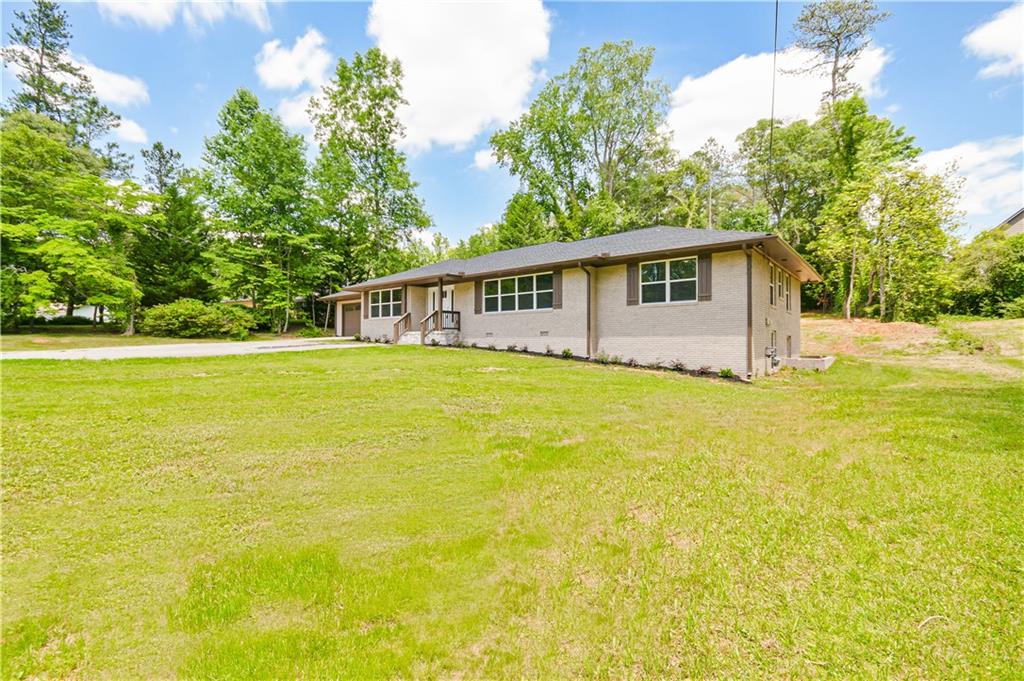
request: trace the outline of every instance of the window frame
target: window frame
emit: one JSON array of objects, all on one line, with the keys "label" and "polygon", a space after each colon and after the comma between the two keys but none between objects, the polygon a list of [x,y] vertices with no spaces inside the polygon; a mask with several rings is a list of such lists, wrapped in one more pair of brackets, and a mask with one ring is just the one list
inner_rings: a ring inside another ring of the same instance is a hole
[{"label": "window frame", "polygon": [[[482,281],[481,312],[485,314],[502,314],[513,313],[546,312],[554,310],[554,294],[555,282],[554,271],[544,271],[540,272],[520,274],[512,276],[487,279]],[[545,307],[537,307],[538,294],[551,293],[550,305]],[[537,279],[544,276],[551,276],[551,288],[538,289]],[[531,278],[530,290],[519,291],[520,279]],[[514,305],[513,309],[502,309],[502,298],[511,297]],[[532,306],[527,308],[520,308],[520,300],[522,296],[530,296]],[[513,288],[511,292],[502,292],[502,283],[506,281],[513,281]],[[497,290],[494,294],[487,294],[487,283],[495,282]],[[487,310],[488,300],[496,300],[497,310]]]},{"label": "window frame", "polygon": [[[368,296],[369,304],[369,319],[392,319],[401,317],[403,313],[401,311],[403,303],[402,287],[394,287],[396,288],[380,289],[370,291]],[[382,302],[381,299],[384,293],[388,293],[388,302]],[[399,314],[394,314],[394,306],[399,305]],[[399,292],[398,300],[394,300],[394,292]],[[382,314],[385,307],[388,309],[389,314]],[[373,302],[375,293],[377,296],[377,302]],[[381,314],[375,314],[376,311]]]},{"label": "window frame", "polygon": [[[637,294],[639,306],[693,304],[699,301],[699,281],[700,275],[698,257],[696,255],[677,258],[671,258],[639,262],[637,272],[638,285]],[[690,282],[694,283],[693,299],[671,300],[671,285],[675,283]],[[671,275],[671,263],[693,260],[693,276],[673,279]],[[659,281],[643,282],[643,271],[644,265],[660,264],[664,265],[664,279]],[[644,286],[654,286],[661,283],[664,287],[665,299],[661,301],[644,302]]]},{"label": "window frame", "polygon": [[785,307],[787,312],[791,312],[792,310],[791,283],[792,277],[789,273],[785,273]]},{"label": "window frame", "polygon": [[777,303],[775,291],[775,277],[776,267],[774,262],[769,261],[768,294],[769,292],[768,302],[771,307],[776,307]]}]

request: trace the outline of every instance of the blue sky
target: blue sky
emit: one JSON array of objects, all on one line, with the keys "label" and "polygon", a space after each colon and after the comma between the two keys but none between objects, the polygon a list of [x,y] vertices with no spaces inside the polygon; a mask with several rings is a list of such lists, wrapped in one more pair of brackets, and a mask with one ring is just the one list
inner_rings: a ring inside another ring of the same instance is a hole
[{"label": "blue sky", "polygon": [[[181,151],[188,165],[199,165],[204,137],[215,132],[217,111],[237,87],[249,87],[295,131],[309,134],[302,104],[327,78],[336,60],[376,45],[404,61],[409,107],[401,113],[409,130],[410,167],[438,231],[455,240],[498,218],[517,182],[490,161],[486,138],[523,110],[548,76],[568,68],[580,47],[625,39],[657,48],[653,72],[674,91],[669,121],[678,150],[688,154],[712,134],[728,146],[739,131],[768,114],[773,5],[769,3],[549,3],[528,1],[499,5],[408,3],[384,0],[371,3],[155,3],[103,0],[65,5],[74,29],[73,55],[89,68],[101,97],[127,120],[118,135],[124,149],[133,153],[157,139]],[[883,3],[893,16],[879,27],[855,72],[875,113],[888,116],[917,138],[926,166],[937,171],[956,160],[964,180],[965,237],[993,224],[1024,204],[1024,6],[1004,3]],[[777,115],[792,118],[811,116],[824,83],[814,76],[782,75],[778,86]],[[792,43],[791,26],[802,5],[784,2],[780,16],[780,48]],[[791,48],[780,54],[780,66],[798,66],[806,56]],[[5,2],[1,13],[6,29],[23,3]],[[2,94],[7,97],[17,82],[5,69]]]}]

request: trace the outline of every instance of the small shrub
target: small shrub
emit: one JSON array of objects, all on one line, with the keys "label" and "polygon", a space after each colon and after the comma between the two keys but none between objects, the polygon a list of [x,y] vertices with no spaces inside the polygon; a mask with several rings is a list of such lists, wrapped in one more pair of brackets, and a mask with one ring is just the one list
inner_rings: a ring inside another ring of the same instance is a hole
[{"label": "small shrub", "polygon": [[627,359],[625,363],[627,367],[636,368],[642,365],[635,359],[631,357],[631,358]]},{"label": "small shrub", "polygon": [[308,338],[324,337],[328,334],[321,328],[310,326],[306,326],[299,330],[297,335],[301,337]]},{"label": "small shrub", "polygon": [[363,340],[361,335],[357,333],[353,335],[353,340],[357,342],[359,342]]},{"label": "small shrub", "polygon": [[470,347],[475,349],[478,348],[478,343],[476,342],[472,342],[470,345]]},{"label": "small shrub", "polygon": [[612,355],[609,359],[609,363],[619,365],[617,364],[622,364],[622,360],[621,356],[617,355]]},{"label": "small shrub", "polygon": [[567,359],[573,359],[574,357],[573,351],[569,348],[564,348],[561,352],[562,358]]},{"label": "small shrub", "polygon": [[683,372],[687,371],[687,367],[684,362],[677,360],[672,360],[669,364],[669,368],[674,371]]},{"label": "small shrub", "polygon": [[509,344],[507,347],[507,351],[511,352],[515,352],[517,349],[517,345],[515,344]]},{"label": "small shrub", "polygon": [[972,334],[960,326],[946,324],[940,327],[939,334],[946,342],[950,349],[960,354],[974,354],[988,351],[990,349],[982,339]]},{"label": "small shrub", "polygon": [[431,338],[429,342],[430,345],[435,347],[439,345],[439,342],[437,338]]},{"label": "small shrub", "polygon": [[548,346],[545,346],[545,350],[544,354],[547,356],[554,356],[554,352],[549,344]]},{"label": "small shrub", "polygon": [[731,378],[735,377],[734,371],[730,368],[723,368],[719,370],[718,375],[721,378]]},{"label": "small shrub", "polygon": [[698,374],[701,375],[707,375],[711,373],[711,367],[708,365],[702,365],[698,370]]},{"label": "small shrub", "polygon": [[255,322],[250,312],[246,308],[216,303],[206,303],[193,299],[180,299],[171,303],[154,306],[144,311],[139,324],[140,332],[152,335],[185,338],[216,337],[225,337],[240,339],[247,337],[251,329],[255,327]]},{"label": "small shrub", "polygon": [[488,343],[487,349],[493,351],[497,349],[495,344],[494,343],[490,343],[489,345]]},{"label": "small shrub", "polygon": [[1009,319],[1019,319],[1024,318],[1024,296],[1021,296],[1013,300],[1002,303],[999,306],[999,310],[1002,317]]},{"label": "small shrub", "polygon": [[458,348],[462,349],[467,347],[467,345],[464,341],[460,340],[456,340],[453,344],[452,342],[452,347]]},{"label": "small shrub", "polygon": [[599,351],[594,358],[597,363],[602,364],[608,364],[610,360],[608,355],[603,351]]},{"label": "small shrub", "polygon": [[529,350],[528,346],[524,344],[519,349],[520,352],[524,353],[528,353],[530,351]]}]

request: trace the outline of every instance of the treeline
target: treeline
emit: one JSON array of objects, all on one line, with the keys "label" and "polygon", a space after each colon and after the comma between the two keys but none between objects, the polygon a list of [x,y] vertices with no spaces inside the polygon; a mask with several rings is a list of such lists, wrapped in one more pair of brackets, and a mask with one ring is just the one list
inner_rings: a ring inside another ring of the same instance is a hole
[{"label": "treeline", "polygon": [[415,237],[432,224],[398,147],[404,133],[396,111],[403,102],[401,65],[375,49],[339,61],[331,81],[309,107],[317,145],[311,161],[304,138],[291,132],[247,90],[239,90],[222,106],[216,134],[206,139],[200,168],[185,168],[178,153],[159,142],[142,152],[143,168],[137,181],[125,155],[113,145],[96,145],[118,118],[99,104],[87,79],[68,59],[70,32],[65,15],[55,3],[38,0],[29,12],[18,12],[4,56],[23,84],[2,115],[2,308],[4,324],[18,324],[56,301],[70,314],[78,304],[103,305],[130,333],[139,311],[181,299],[208,301],[246,299],[262,327],[283,332],[291,323],[327,324],[327,308],[315,306],[315,297],[351,283],[450,257],[464,257],[548,241],[579,239],[658,224],[778,232],[823,274],[824,284],[806,287],[804,306],[893,320],[928,320],[943,312],[1018,316],[1024,313],[1024,239],[994,231],[963,247],[955,240],[957,187],[950,176],[930,176],[916,163],[920,152],[906,131],[872,112],[846,76],[884,15],[871,2],[830,0],[805,7],[795,26],[799,44],[817,57],[807,68],[831,74],[817,121],[760,121],[739,136],[734,154],[712,139],[688,159],[674,152],[666,125],[670,89],[649,75],[655,52],[624,42],[583,49],[571,68],[549,80],[522,116],[490,139],[496,160],[520,181],[500,220],[453,246],[439,236],[428,246]]},{"label": "treeline", "polygon": [[65,13],[53,2],[38,0],[29,12],[18,12],[4,59],[15,67],[22,86],[2,114],[2,309],[5,326],[28,320],[55,302],[70,316],[80,304],[100,305],[131,333],[140,310],[182,299],[205,301],[244,299],[262,327],[282,332],[295,322],[327,323],[325,305],[317,319],[316,296],[356,281],[423,264],[431,255],[413,235],[431,224],[397,145],[404,133],[395,111],[402,102],[400,65],[375,49],[338,62],[332,81],[311,106],[318,152],[310,162],[304,138],[291,132],[247,90],[241,88],[225,103],[218,117],[219,131],[207,139],[200,168],[185,168],[178,152],[158,142],[143,151],[142,180],[136,181],[124,155],[112,145],[99,150],[91,144],[117,124],[117,117],[97,103],[90,81],[69,60],[70,29]]},{"label": "treeline", "polygon": [[571,69],[549,80],[525,114],[490,139],[496,160],[520,181],[520,191],[509,200],[502,219],[457,244],[450,253],[465,256],[556,239],[570,240],[659,224],[773,232],[783,235],[824,276],[824,284],[805,287],[804,307],[891,320],[930,320],[940,313],[1021,315],[1024,307],[1024,237],[1006,238],[998,229],[962,248],[954,236],[961,220],[956,208],[959,188],[952,175],[929,176],[917,161],[920,151],[904,129],[873,113],[848,76],[859,54],[867,47],[873,27],[888,16],[869,1],[828,0],[806,6],[794,26],[798,45],[814,55],[806,70],[830,75],[817,120],[786,123],[765,118],[738,136],[735,154],[711,138],[690,158],[681,158],[672,150],[666,128],[670,89],[649,75],[654,51],[622,43],[582,50]]}]

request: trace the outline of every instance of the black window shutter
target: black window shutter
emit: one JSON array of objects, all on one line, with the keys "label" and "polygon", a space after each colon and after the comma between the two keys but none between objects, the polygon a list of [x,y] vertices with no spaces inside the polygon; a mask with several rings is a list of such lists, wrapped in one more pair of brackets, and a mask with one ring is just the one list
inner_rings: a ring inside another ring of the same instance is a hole
[{"label": "black window shutter", "polygon": [[362,305],[363,319],[369,319],[369,292],[363,292],[362,297]]},{"label": "black window shutter", "polygon": [[712,298],[712,258],[711,254],[700,254],[698,257],[698,301],[710,301]]},{"label": "black window shutter", "polygon": [[403,286],[401,290],[402,299],[402,303],[401,310],[403,315],[407,313],[408,309],[408,286]]},{"label": "black window shutter", "polygon": [[474,281],[474,314],[482,314],[483,292],[483,282],[479,281]]},{"label": "black window shutter", "polygon": [[552,275],[552,284],[553,288],[552,303],[553,309],[562,309],[562,272],[559,270],[555,270]]},{"label": "black window shutter", "polygon": [[626,305],[639,305],[639,272],[637,263],[626,264]]}]

